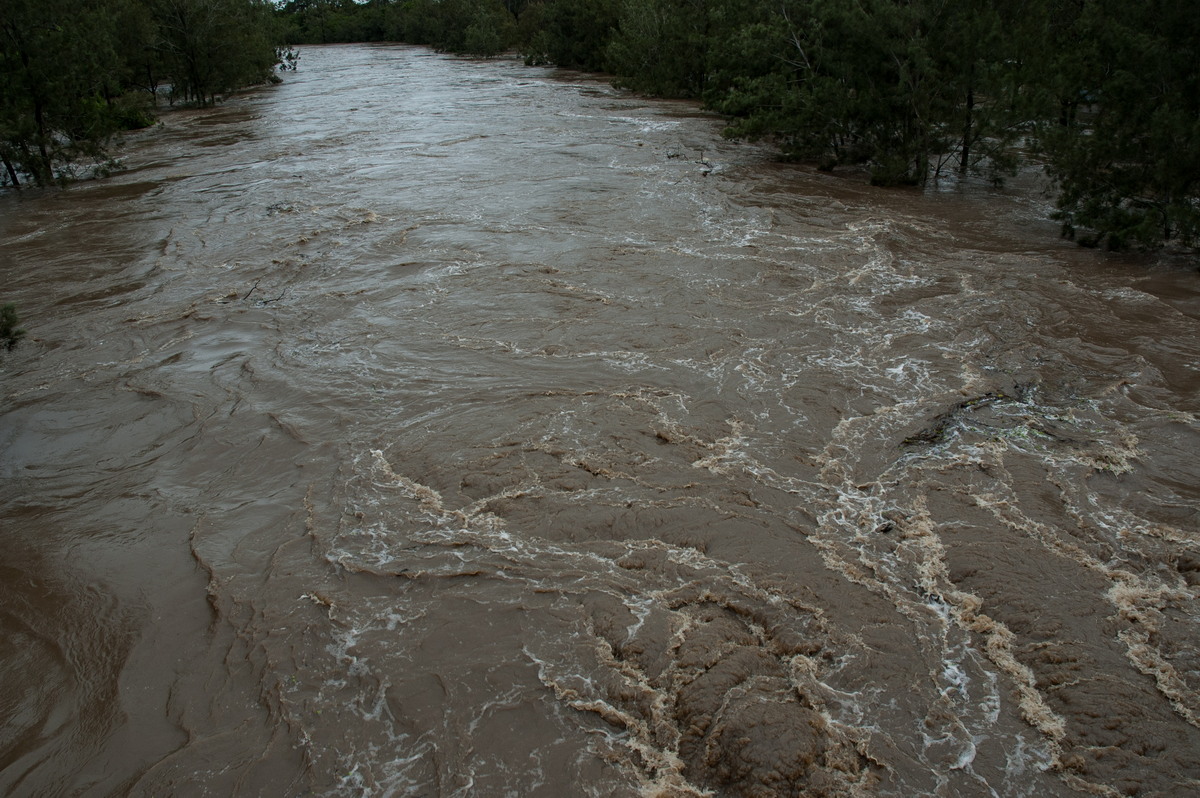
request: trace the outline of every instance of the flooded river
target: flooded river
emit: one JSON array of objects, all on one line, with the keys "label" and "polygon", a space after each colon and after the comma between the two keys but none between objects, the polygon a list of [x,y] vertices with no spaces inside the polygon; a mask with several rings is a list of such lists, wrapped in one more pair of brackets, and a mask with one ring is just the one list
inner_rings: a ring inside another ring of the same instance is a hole
[{"label": "flooded river", "polygon": [[771,161],[767,149],[722,141],[719,121],[683,104],[637,99],[586,76],[388,46],[307,47],[297,74],[208,110],[175,111],[122,148],[125,172],[64,190],[0,195],[0,301],[16,303],[29,337],[0,360],[0,793],[16,796],[1188,796],[1200,791],[1200,284],[1183,260],[1106,256],[1059,241],[1044,198],[1028,186],[893,192]]}]

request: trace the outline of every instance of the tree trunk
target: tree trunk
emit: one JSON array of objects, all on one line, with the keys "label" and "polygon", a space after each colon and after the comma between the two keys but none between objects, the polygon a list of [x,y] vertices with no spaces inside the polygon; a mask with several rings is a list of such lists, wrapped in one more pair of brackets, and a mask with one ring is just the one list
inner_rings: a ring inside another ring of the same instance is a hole
[{"label": "tree trunk", "polygon": [[5,155],[0,157],[14,186],[19,189],[21,185],[14,167],[8,157]]},{"label": "tree trunk", "polygon": [[1060,108],[1059,123],[1061,127],[1065,128],[1073,125],[1075,120],[1078,103],[1075,101],[1064,99],[1059,99]]},{"label": "tree trunk", "polygon": [[973,109],[974,103],[973,86],[968,86],[966,95],[965,108],[965,116],[959,170],[960,177],[966,177],[969,167],[973,130]]},{"label": "tree trunk", "polygon": [[46,143],[49,135],[45,121],[43,105],[39,97],[34,99],[34,116],[37,133],[37,146],[40,157],[38,166],[34,171],[35,178],[39,185],[49,185],[53,178],[53,160],[47,149]]}]

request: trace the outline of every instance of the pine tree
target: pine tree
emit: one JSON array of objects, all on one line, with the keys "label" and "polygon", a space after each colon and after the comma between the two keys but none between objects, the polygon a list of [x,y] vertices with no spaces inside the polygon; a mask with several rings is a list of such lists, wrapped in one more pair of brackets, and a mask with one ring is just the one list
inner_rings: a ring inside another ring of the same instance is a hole
[{"label": "pine tree", "polygon": [[609,68],[619,76],[619,85],[641,92],[667,97],[687,98],[700,96],[704,91],[707,74],[707,54],[714,37],[711,31],[709,0],[625,0],[621,5],[618,27],[607,50]]},{"label": "pine tree", "polygon": [[1065,77],[1059,88],[1061,114],[1043,121],[1039,134],[1050,172],[1059,185],[1058,212],[1065,234],[1087,244],[1119,249],[1131,246],[1152,248],[1174,239],[1190,246],[1200,243],[1200,18],[1191,4],[1177,0],[1148,0],[1142,3],[1126,3],[1115,0],[1089,0],[1079,6],[1070,28],[1048,28],[1048,38],[1060,47],[1059,72]]}]

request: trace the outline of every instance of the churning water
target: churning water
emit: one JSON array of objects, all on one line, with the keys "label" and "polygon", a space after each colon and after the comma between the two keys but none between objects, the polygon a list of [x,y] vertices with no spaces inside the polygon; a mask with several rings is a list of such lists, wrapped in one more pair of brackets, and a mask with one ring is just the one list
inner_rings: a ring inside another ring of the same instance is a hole
[{"label": "churning water", "polygon": [[1036,190],[885,191],[772,161],[764,149],[722,141],[719,121],[684,104],[639,100],[584,76],[390,46],[306,48],[300,73],[209,110],[175,112],[124,147],[127,170],[106,180],[0,197],[0,299],[17,303],[30,337],[0,360],[0,792],[10,795],[517,796],[913,796],[1192,795],[1200,788],[1200,286],[1180,261],[1108,257],[1059,242]]}]

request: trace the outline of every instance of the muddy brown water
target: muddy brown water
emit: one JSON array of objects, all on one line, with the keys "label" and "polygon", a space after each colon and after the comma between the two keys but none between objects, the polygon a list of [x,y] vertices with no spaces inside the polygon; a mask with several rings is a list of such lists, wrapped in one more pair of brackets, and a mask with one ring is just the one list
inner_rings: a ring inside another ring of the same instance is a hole
[{"label": "muddy brown water", "polygon": [[687,105],[636,99],[587,76],[440,56],[414,47],[306,47],[298,74],[209,110],[176,112],[125,145],[125,172],[66,190],[0,196],[0,300],[17,303],[30,336],[0,361],[0,792],[6,795],[481,796],[917,796],[1193,795],[1200,787],[1200,284],[1185,260],[1111,257],[1059,242],[1044,199],[1026,180],[1003,192],[958,185],[917,195],[774,163],[765,149],[722,141],[719,122]]}]

